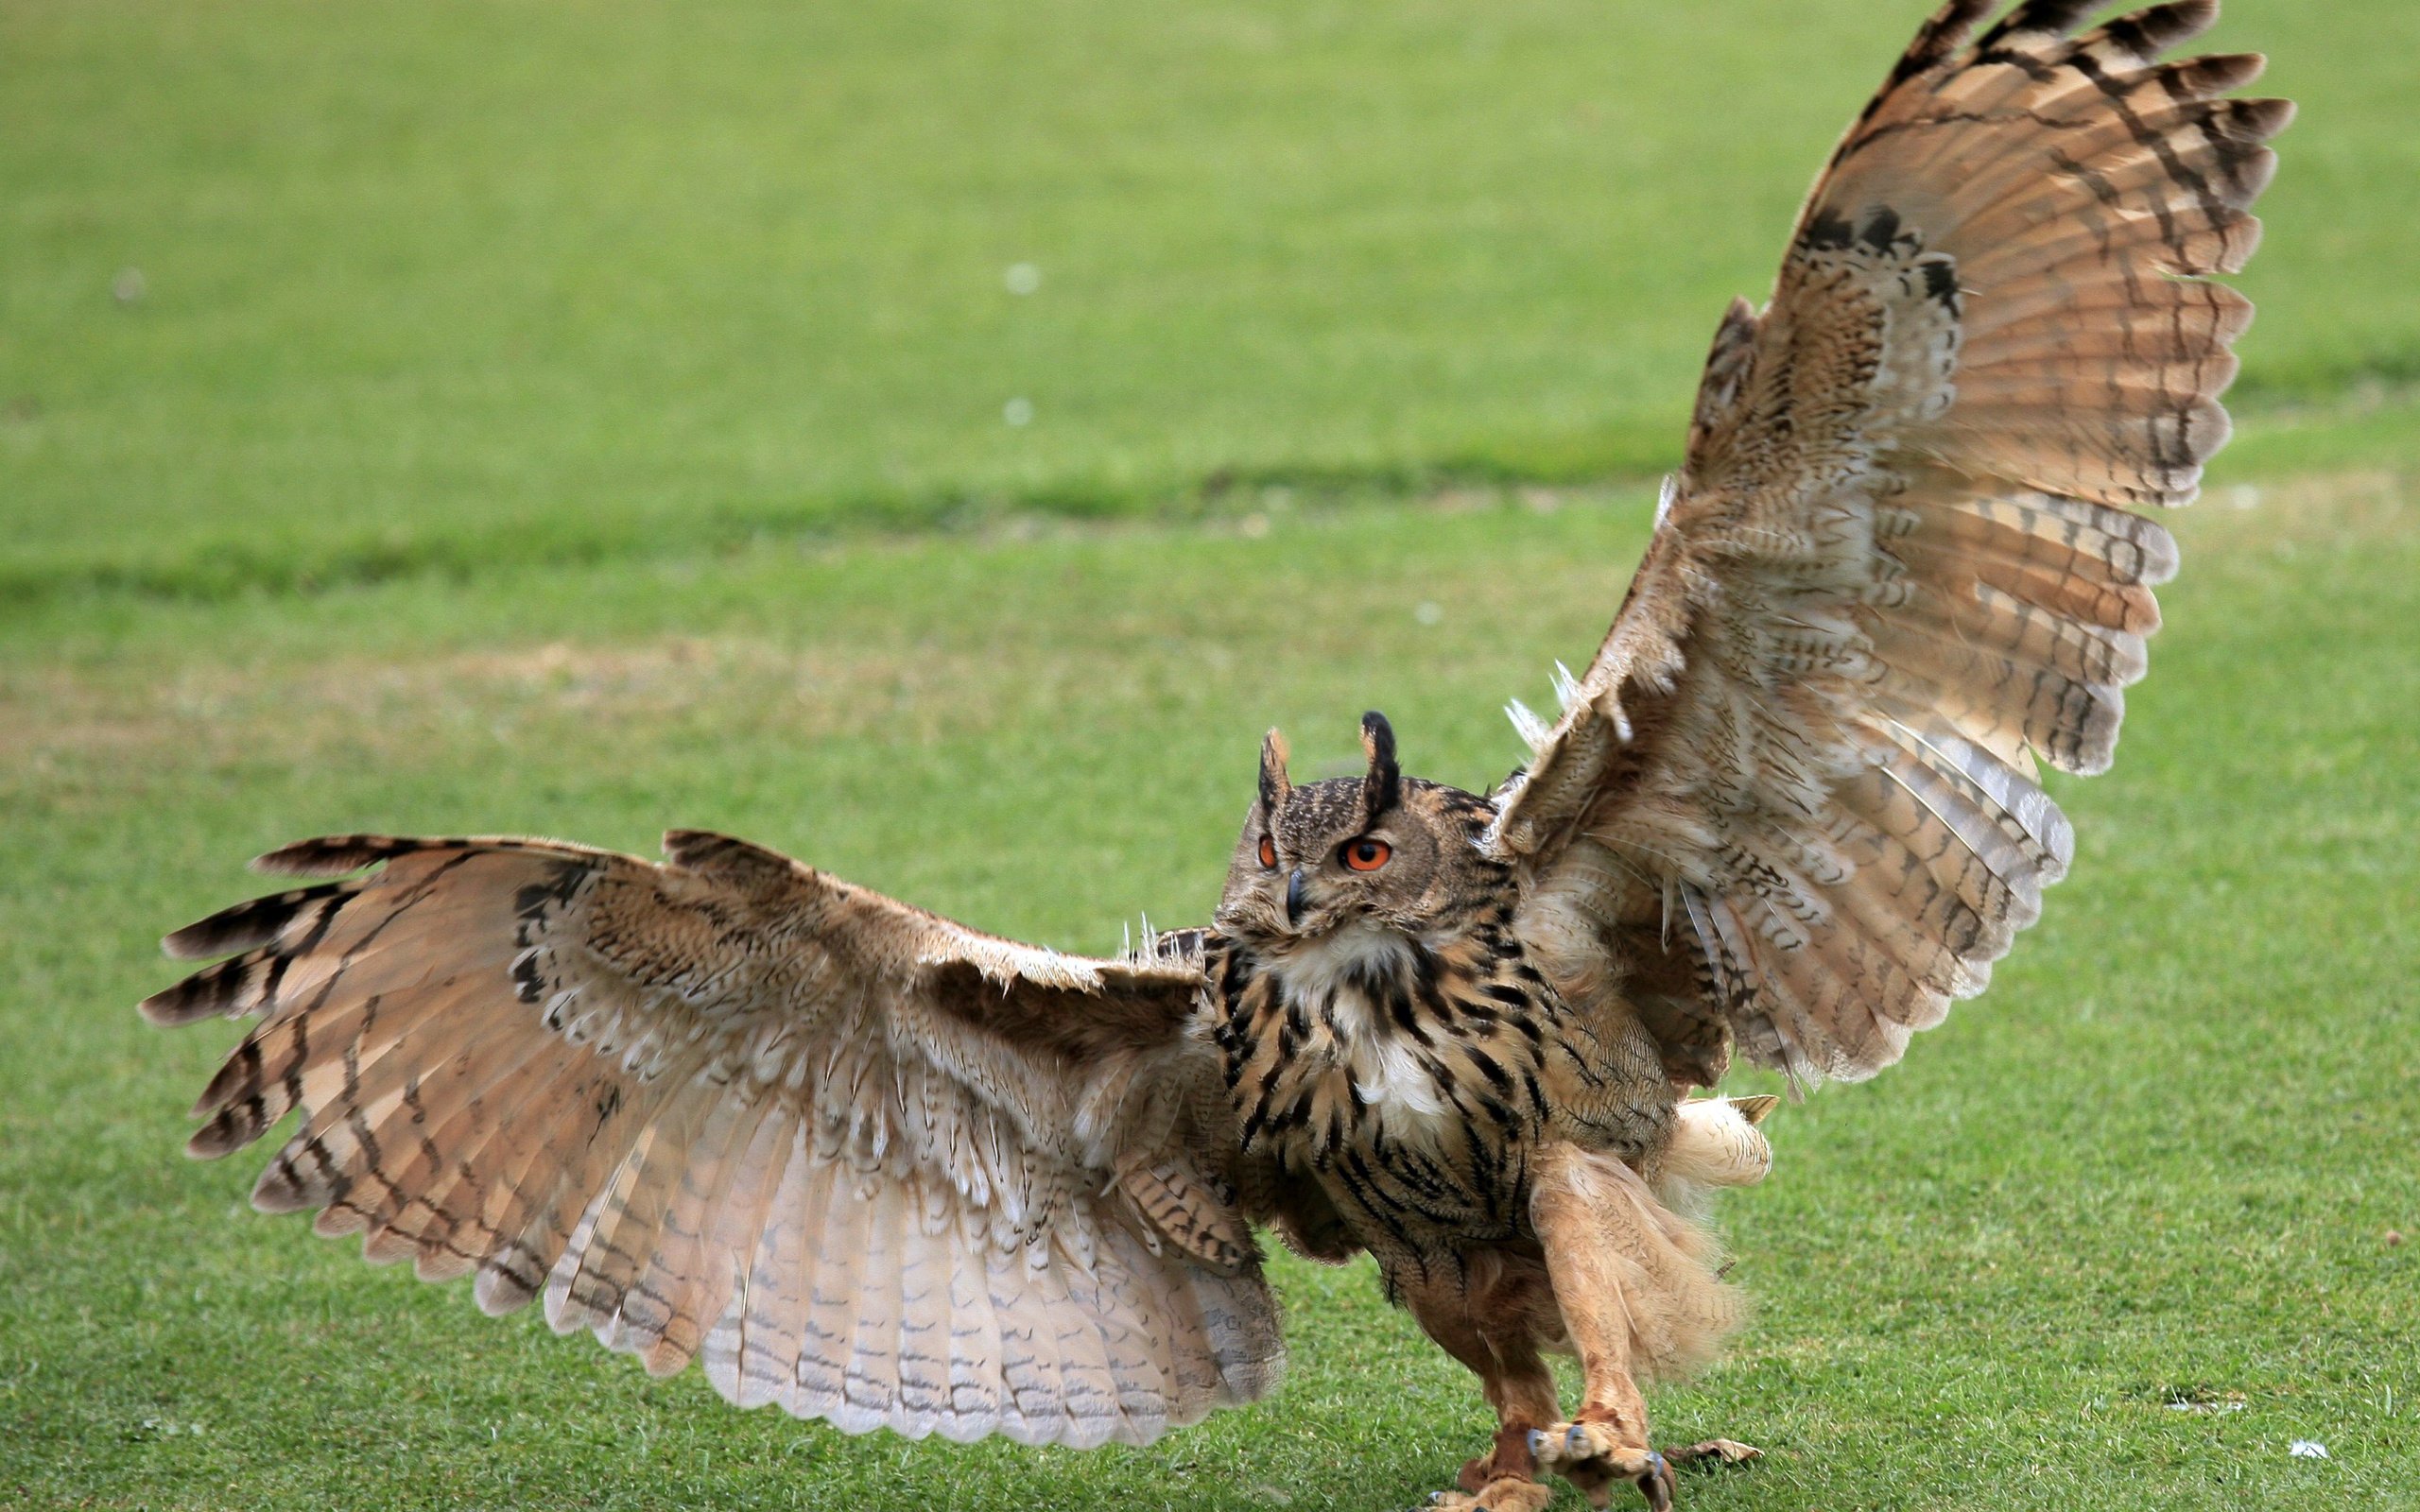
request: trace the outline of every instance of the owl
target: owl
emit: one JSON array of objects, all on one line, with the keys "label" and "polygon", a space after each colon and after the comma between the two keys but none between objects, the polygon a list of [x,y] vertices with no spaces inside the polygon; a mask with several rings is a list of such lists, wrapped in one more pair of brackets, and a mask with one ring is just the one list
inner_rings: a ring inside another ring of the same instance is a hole
[{"label": "owl", "polygon": [[[2074,850],[2040,771],[2105,768],[2177,549],[2141,507],[2187,504],[2229,426],[2220,404],[2250,305],[2221,282],[2250,255],[2286,102],[2234,96],[2262,67],[2253,55],[2160,60],[2216,19],[2215,0],[2167,3],[2090,29],[2082,0],[1952,0],[1929,19],[1833,155],[1796,223],[1770,302],[1723,317],[1648,550],[1606,638],[1551,722],[1512,705],[1529,759],[1486,795],[1407,776],[1387,720],[1365,715],[1361,775],[1295,783],[1279,737],[1266,738],[1223,892],[1208,920],[1110,960],[1071,956],[976,932],[733,837],[675,830],[660,863],[535,838],[329,837],[273,850],[258,868],[309,881],[169,935],[172,956],[223,958],[142,1005],[152,1021],[256,1020],[199,1100],[193,1155],[224,1156],[299,1115],[251,1196],[433,1280],[466,1276],[489,1314],[528,1304],[666,1374],[696,1361],[722,1397],[862,1431],[1067,1444],[1137,1443],[1277,1387],[1284,1357],[1260,1236],[1323,1262],[1370,1254],[1390,1297],[1478,1378],[1498,1427],[1442,1505],[1536,1512],[1559,1474],[1601,1505],[1631,1487],[1668,1506],[1677,1453],[1654,1448],[1640,1384],[1710,1361],[1742,1315],[1703,1221],[1712,1192],[1766,1176],[1768,1099],[1714,1095],[1735,1057],[1783,1071],[1794,1087],[1873,1076],[1985,983]],[[1546,1360],[1576,1353],[1582,1388],[1566,1404]]]}]

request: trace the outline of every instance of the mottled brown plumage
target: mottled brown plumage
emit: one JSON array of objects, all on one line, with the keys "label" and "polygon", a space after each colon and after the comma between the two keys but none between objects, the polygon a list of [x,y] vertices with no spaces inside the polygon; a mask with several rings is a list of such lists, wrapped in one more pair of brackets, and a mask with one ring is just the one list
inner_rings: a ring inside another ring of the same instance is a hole
[{"label": "mottled brown plumage", "polygon": [[980,936],[734,839],[676,831],[664,867],[548,841],[339,838],[294,845],[262,859],[263,869],[315,875],[380,864],[376,874],[244,904],[169,937],[172,954],[243,953],[147,1001],[144,1012],[163,1024],[217,1016],[263,1018],[202,1096],[192,1152],[214,1157],[251,1142],[298,1107],[303,1118],[253,1190],[264,1211],[318,1211],[321,1234],[359,1233],[372,1261],[410,1260],[425,1280],[472,1274],[482,1309],[508,1313],[541,1296],[558,1331],[583,1327],[663,1374],[698,1358],[723,1396],[864,1428],[1051,1442],[1138,1441],[1272,1385],[1282,1357],[1256,1256],[1217,1175],[1234,1143],[1212,1051],[1194,1034],[1199,956],[1085,961]]},{"label": "mottled brown plumage", "polygon": [[[529,1302],[666,1372],[696,1359],[726,1398],[864,1429],[1077,1444],[1141,1440],[1274,1386],[1283,1360],[1253,1226],[1322,1261],[1371,1252],[1392,1297],[1480,1377],[1500,1428],[1444,1504],[1537,1512],[1552,1469],[1602,1502],[1623,1481],[1668,1503],[1670,1465],[1651,1448],[1639,1380],[1704,1362],[1740,1317],[1699,1218],[1707,1191],[1766,1175],[1765,1099],[1689,1098],[1743,1053],[1801,1081],[1873,1075],[1986,980],[2073,854],[2036,767],[2104,768],[2176,550],[2133,506],[2187,503],[2227,425],[2219,403],[2250,307],[2209,275],[2241,266],[2288,106],[2226,96],[2257,75],[2255,57],[2158,60],[2216,19],[2212,0],[2164,5],[2079,34],[2088,5],[2028,0],[1987,29],[1983,0],[1951,0],[1925,26],[1810,195],[1768,306],[1735,305],[1719,328],[1677,475],[1629,596],[1552,726],[1514,706],[1532,758],[1485,798],[1404,776],[1387,723],[1365,718],[1366,772],[1296,787],[1272,732],[1215,919],[1116,961],[1069,957],[977,934],[735,839],[675,831],[661,865],[544,840],[334,837],[272,852],[263,869],[333,879],[235,907],[168,937],[173,955],[230,955],[143,1005],[155,1022],[258,1018],[198,1105],[194,1154],[225,1155],[300,1115],[253,1195],[433,1280],[468,1274],[489,1312]],[[1543,1353],[1577,1353],[1584,1394],[1566,1418]]]}]

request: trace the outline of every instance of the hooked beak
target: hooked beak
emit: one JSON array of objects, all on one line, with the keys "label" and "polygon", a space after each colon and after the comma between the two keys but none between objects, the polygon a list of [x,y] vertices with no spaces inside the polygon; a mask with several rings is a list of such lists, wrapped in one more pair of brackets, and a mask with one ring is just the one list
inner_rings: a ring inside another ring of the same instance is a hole
[{"label": "hooked beak", "polygon": [[1305,881],[1303,871],[1298,868],[1291,872],[1287,891],[1286,902],[1288,926],[1298,925],[1305,903]]}]

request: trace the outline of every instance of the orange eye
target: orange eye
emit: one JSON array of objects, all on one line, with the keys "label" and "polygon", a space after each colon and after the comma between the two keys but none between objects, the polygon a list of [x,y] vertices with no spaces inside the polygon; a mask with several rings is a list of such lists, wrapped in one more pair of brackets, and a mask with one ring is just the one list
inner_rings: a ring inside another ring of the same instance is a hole
[{"label": "orange eye", "polygon": [[1363,836],[1345,843],[1340,853],[1344,864],[1351,869],[1363,872],[1374,871],[1386,865],[1392,854],[1391,848],[1387,843],[1370,836]]},{"label": "orange eye", "polygon": [[1271,838],[1265,834],[1259,841],[1257,853],[1260,864],[1267,869],[1274,869],[1277,865],[1277,854]]}]

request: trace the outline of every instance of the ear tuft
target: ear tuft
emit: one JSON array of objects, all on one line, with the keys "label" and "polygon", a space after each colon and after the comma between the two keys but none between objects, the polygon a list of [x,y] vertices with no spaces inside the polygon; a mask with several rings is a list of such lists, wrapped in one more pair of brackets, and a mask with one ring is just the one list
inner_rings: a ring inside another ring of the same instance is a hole
[{"label": "ear tuft", "polygon": [[1266,734],[1261,751],[1259,782],[1259,799],[1265,812],[1272,816],[1284,803],[1292,790],[1288,771],[1288,750],[1282,733],[1273,727]]},{"label": "ear tuft", "polygon": [[1364,825],[1373,823],[1396,806],[1400,799],[1401,778],[1392,726],[1382,713],[1374,711],[1364,713],[1361,729],[1363,746],[1369,764],[1364,789]]},{"label": "ear tuft", "polygon": [[1729,1099],[1733,1107],[1751,1125],[1760,1125],[1780,1103],[1780,1098],[1773,1095],[1757,1095]]}]

